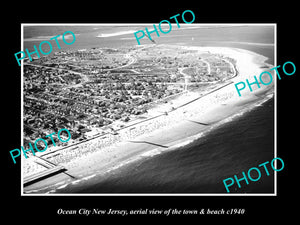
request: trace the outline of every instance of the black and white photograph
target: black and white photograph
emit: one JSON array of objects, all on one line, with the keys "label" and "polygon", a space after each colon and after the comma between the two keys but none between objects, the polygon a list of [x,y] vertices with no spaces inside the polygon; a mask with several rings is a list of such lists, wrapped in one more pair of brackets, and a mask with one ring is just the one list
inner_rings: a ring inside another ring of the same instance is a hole
[{"label": "black and white photograph", "polygon": [[[23,81],[23,133],[23,148],[27,150],[26,157],[21,154],[23,182],[23,194],[193,194],[276,194],[275,174],[271,162],[275,153],[275,90],[276,77],[275,70],[276,24],[204,24],[163,22],[158,25],[144,24],[22,24],[23,40],[23,51],[16,56],[22,59]],[[270,160],[264,167],[258,165]]]},{"label": "black and white photograph", "polygon": [[297,146],[298,102],[296,6],[288,3],[222,2],[173,3],[133,2],[87,2],[25,2],[7,7],[8,13],[2,14],[3,32],[1,99],[2,127],[2,176],[4,220],[20,218],[22,223],[93,223],[97,224],[114,223],[114,219],[146,222],[149,218],[170,223],[182,218],[184,223],[193,222],[214,224],[214,218],[225,224],[241,218],[241,222],[269,223],[296,216],[297,207],[293,203],[297,198]]}]

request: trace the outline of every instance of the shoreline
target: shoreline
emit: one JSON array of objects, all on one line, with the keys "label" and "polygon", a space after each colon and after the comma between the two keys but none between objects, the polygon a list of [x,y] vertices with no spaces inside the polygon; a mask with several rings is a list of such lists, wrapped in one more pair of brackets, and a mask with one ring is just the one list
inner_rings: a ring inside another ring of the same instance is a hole
[{"label": "shoreline", "polygon": [[[147,131],[129,141],[122,141],[102,149],[94,151],[75,159],[68,163],[62,165],[66,167],[69,173],[78,179],[73,180],[64,174],[59,174],[31,185],[24,189],[25,193],[51,193],[56,190],[58,191],[70,185],[78,184],[82,181],[105,174],[144,157],[151,157],[159,153],[170,151],[179,147],[190,143],[194,140],[198,139],[206,133],[227,122],[238,115],[242,115],[249,107],[250,111],[258,102],[269,100],[272,95],[273,84],[252,92],[246,93],[242,98],[237,95],[234,85],[234,83],[250,78],[265,70],[262,66],[268,58],[247,50],[233,48],[213,47],[184,47],[187,49],[195,49],[224,55],[237,60],[236,67],[238,71],[238,76],[230,79],[233,83],[199,98],[191,103],[176,110],[173,120],[170,112],[168,116],[161,116],[162,122],[168,124],[164,126],[158,126],[158,129],[148,132]],[[94,140],[90,140],[90,145],[92,145]],[[98,148],[94,146],[87,146],[93,148]],[[181,117],[177,115],[181,113]]]}]

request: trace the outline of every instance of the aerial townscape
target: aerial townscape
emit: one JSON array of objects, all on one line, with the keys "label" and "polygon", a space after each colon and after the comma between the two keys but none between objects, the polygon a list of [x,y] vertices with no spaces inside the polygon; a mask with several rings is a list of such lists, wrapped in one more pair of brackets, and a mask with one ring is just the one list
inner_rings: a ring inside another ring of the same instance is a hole
[{"label": "aerial townscape", "polygon": [[[83,155],[100,149],[121,141],[128,140],[167,125],[182,117],[172,115],[167,119],[160,118],[193,100],[187,93],[197,93],[197,97],[229,83],[230,79],[237,75],[235,59],[216,53],[178,46],[166,45],[152,45],[147,45],[117,49],[107,48],[97,48],[61,51],[32,61],[24,61],[23,82],[23,144],[25,148],[36,139],[63,128],[68,129],[72,135],[72,141],[65,143],[59,143],[53,151],[56,154],[51,154],[51,143],[49,141],[50,153],[40,155],[54,164],[64,165]],[[25,177],[45,169],[41,161],[25,160],[24,171]],[[178,104],[174,104],[170,107],[163,106],[177,99],[181,99]],[[60,152],[56,149],[65,149]],[[90,143],[97,141],[96,145]]]},{"label": "aerial townscape", "polygon": [[161,101],[170,96],[182,93],[188,89],[197,88],[201,83],[223,81],[233,76],[234,70],[231,65],[232,59],[206,53],[199,54],[196,50],[185,50],[177,51],[177,49],[167,48],[148,47],[137,49],[120,50],[110,49],[84,49],[75,51],[61,52],[56,53],[52,56],[42,58],[24,66],[24,134],[25,140],[31,142],[42,133],[49,133],[48,129],[57,130],[64,125],[73,132],[72,139],[82,140],[88,138],[87,134],[95,128],[101,128],[109,126],[112,130],[115,121],[122,121],[125,127],[126,122],[147,111],[153,103]]}]

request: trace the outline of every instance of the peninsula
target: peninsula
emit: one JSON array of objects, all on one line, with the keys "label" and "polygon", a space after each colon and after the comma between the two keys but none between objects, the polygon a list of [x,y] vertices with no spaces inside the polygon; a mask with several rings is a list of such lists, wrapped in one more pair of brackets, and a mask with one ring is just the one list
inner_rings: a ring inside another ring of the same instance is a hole
[{"label": "peninsula", "polygon": [[69,185],[83,181],[100,174],[108,173],[138,159],[174,149],[189,142],[216,127],[219,121],[231,118],[246,109],[244,103],[249,105],[263,101],[273,95],[273,85],[265,86],[253,94],[245,95],[242,100],[236,93],[234,86],[236,78],[246,78],[272,66],[265,63],[267,58],[252,52],[240,49],[213,47],[196,47],[152,44],[120,49],[102,48],[82,49],[74,51],[57,52],[51,56],[43,57],[28,64],[24,62],[23,111],[23,146],[41,136],[50,132],[55,132],[64,127],[72,133],[72,140],[67,143],[62,143],[59,148],[53,148],[22,161],[23,179],[35,176],[48,170],[50,164],[64,168],[63,173],[57,173],[24,186],[24,193],[45,193],[54,192]]}]

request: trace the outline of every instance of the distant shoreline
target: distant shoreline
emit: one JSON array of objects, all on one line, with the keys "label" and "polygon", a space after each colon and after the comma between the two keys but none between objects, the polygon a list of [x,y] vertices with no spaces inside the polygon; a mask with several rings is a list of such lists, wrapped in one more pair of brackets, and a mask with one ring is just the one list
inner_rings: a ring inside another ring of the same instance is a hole
[{"label": "distant shoreline", "polygon": [[[223,123],[223,121],[243,112],[246,108],[270,98],[273,92],[273,85],[262,88],[254,93],[245,94],[245,97],[240,98],[236,93],[233,83],[228,83],[223,87],[197,99],[175,111],[158,119],[157,124],[141,125],[140,128],[143,134],[137,136],[133,139],[125,140],[103,149],[97,150],[97,139],[88,141],[82,148],[93,148],[92,152],[64,164],[70,174],[78,178],[77,180],[72,180],[63,175],[58,175],[48,178],[46,182],[42,181],[23,189],[28,193],[43,193],[64,188],[69,184],[74,184],[121,167],[140,158],[145,157],[149,154],[158,154],[161,152],[176,148],[181,145],[190,143],[192,137],[200,138],[204,132],[209,131],[215,128],[216,124]],[[189,47],[185,46],[186,49],[195,49],[203,51],[208,51],[212,53],[224,55],[234,59],[237,61],[236,65],[239,75],[231,79],[232,82],[248,78],[263,71],[262,65],[266,65],[265,62],[268,58],[247,50],[234,48],[216,47]],[[190,122],[190,120],[209,125],[203,125]],[[146,129],[145,133],[142,129]],[[57,184],[49,188],[53,184]]]}]

